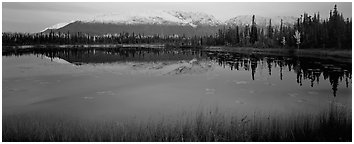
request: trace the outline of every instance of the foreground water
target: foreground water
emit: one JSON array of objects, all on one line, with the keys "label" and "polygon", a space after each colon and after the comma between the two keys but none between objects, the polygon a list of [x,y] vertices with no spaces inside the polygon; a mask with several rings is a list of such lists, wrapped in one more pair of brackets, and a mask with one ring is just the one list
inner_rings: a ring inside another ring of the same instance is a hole
[{"label": "foreground water", "polygon": [[265,113],[289,114],[294,113],[315,113],[327,108],[331,101],[343,107],[351,107],[351,63],[347,62],[324,59],[292,56],[277,56],[257,54],[246,54],[230,52],[184,49],[160,49],[132,48],[116,49],[112,48],[78,49],[54,48],[50,49],[33,49],[3,53],[3,114],[26,113],[30,112],[68,115],[81,118],[98,119],[128,119],[136,118],[140,119],[164,116],[174,116],[187,112],[217,108],[225,112],[232,112],[236,111],[242,114]]}]

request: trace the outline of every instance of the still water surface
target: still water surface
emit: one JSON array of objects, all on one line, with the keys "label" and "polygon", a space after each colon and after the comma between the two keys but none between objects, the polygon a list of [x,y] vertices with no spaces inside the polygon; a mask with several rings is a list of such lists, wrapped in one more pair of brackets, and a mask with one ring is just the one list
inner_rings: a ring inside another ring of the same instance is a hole
[{"label": "still water surface", "polygon": [[30,112],[40,113],[63,114],[82,118],[107,119],[124,119],[150,117],[158,115],[166,116],[203,109],[212,109],[216,107],[226,111],[235,111],[245,114],[251,114],[255,112],[266,113],[316,113],[328,107],[329,102],[333,101],[344,107],[351,107],[351,63],[324,59],[292,56],[276,56],[257,54],[245,54],[234,52],[228,52],[204,50],[180,49],[115,48],[77,49],[54,48],[50,49],[43,49],[39,48],[26,50],[9,52],[3,52],[3,114],[25,113]]}]

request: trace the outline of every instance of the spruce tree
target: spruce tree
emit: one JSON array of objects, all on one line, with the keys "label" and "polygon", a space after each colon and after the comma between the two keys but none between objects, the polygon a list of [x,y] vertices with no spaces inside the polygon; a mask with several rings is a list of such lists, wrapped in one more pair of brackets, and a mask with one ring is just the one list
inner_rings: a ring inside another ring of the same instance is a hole
[{"label": "spruce tree", "polygon": [[250,43],[253,44],[258,40],[257,29],[255,21],[255,15],[253,15],[252,20],[251,30],[250,37]]},{"label": "spruce tree", "polygon": [[267,33],[269,39],[272,39],[273,37],[273,29],[271,21],[271,18],[269,21],[268,31],[268,35]]}]

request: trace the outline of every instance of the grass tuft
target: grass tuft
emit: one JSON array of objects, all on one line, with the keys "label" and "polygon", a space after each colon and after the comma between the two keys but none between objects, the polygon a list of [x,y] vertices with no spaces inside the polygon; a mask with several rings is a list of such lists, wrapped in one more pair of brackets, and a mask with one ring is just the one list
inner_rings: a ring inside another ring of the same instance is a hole
[{"label": "grass tuft", "polygon": [[192,116],[187,116],[183,118],[175,120],[169,120],[162,118],[156,121],[140,122],[132,121],[128,122],[79,120],[79,119],[60,116],[33,114],[3,115],[3,142],[25,142],[29,141],[34,142],[49,142],[53,141],[58,142],[79,142],[89,142],[94,141],[107,142],[111,141],[128,142],[152,141],[157,142],[187,142],[201,141],[216,142],[221,141],[226,142],[231,141],[235,142],[239,141],[243,142],[250,141],[273,141],[271,142],[283,141],[351,141],[352,135],[351,110],[331,104],[327,110],[316,115],[304,114],[298,114],[286,116],[257,114],[249,115],[227,115],[219,112],[218,110],[206,112],[198,112]]}]

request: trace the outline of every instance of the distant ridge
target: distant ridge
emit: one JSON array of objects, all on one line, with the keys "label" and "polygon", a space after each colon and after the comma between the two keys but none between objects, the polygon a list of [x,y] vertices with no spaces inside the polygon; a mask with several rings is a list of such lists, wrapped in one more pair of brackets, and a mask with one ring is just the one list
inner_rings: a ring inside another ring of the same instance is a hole
[{"label": "distant ridge", "polygon": [[[91,34],[105,34],[110,33],[112,34],[126,32],[131,33],[135,32],[140,34],[151,35],[157,34],[162,35],[171,35],[173,34],[191,36],[197,35],[198,36],[215,34],[218,29],[226,26],[243,25],[251,24],[252,15],[245,15],[237,16],[223,22],[217,19],[212,15],[200,12],[191,12],[171,10],[170,11],[164,10],[161,11],[155,10],[154,11],[140,12],[136,12],[114,13],[97,15],[91,18],[83,20],[78,20],[67,23],[61,23],[47,28],[40,32],[48,32],[52,31],[57,32],[68,32],[72,33],[81,32]],[[256,22],[258,26],[263,27],[268,25],[270,19],[272,19],[272,25],[276,26],[280,24],[281,19],[283,19],[283,25],[293,25],[296,21],[296,17],[277,16],[279,17],[268,17],[256,16]]]}]

